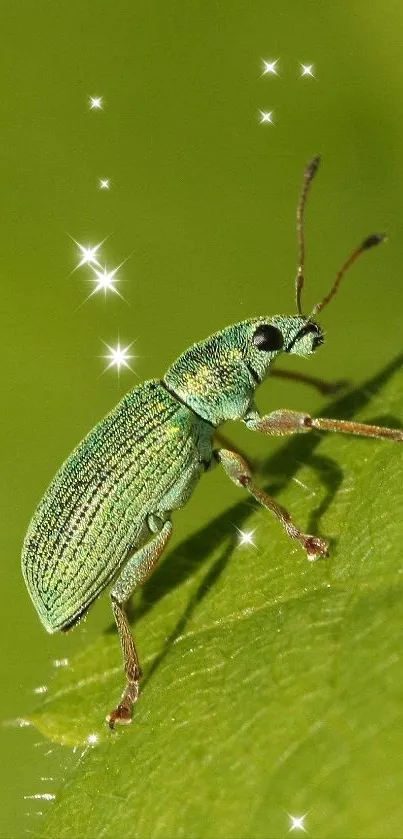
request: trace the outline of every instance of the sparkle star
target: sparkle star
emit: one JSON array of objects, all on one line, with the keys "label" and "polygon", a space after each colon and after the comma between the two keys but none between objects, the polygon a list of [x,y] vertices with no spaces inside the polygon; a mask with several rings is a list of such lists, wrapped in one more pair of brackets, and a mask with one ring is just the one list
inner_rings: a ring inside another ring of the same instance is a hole
[{"label": "sparkle star", "polygon": [[307,814],[300,816],[293,816],[289,814],[290,823],[289,832],[296,830],[300,830],[307,833],[304,823]]},{"label": "sparkle star", "polygon": [[273,111],[267,112],[261,110],[259,111],[260,115],[260,124],[266,123],[270,124],[274,124],[273,113]]},{"label": "sparkle star", "polygon": [[98,110],[103,109],[103,104],[102,97],[90,97],[89,100],[89,106],[91,110]]},{"label": "sparkle star", "polygon": [[129,369],[133,372],[129,362],[133,357],[129,352],[133,342],[125,347],[121,347],[119,339],[116,346],[112,347],[104,342],[109,352],[109,354],[103,357],[110,362],[105,369],[105,371],[113,367],[116,368],[119,376],[121,367],[125,367]]},{"label": "sparkle star", "polygon": [[89,296],[90,297],[102,290],[104,290],[105,299],[108,291],[115,293],[123,299],[115,284],[119,281],[118,277],[116,276],[117,272],[123,263],[116,268],[110,271],[105,267],[101,270],[93,269],[95,277],[93,281],[97,284]]},{"label": "sparkle star", "polygon": [[238,541],[239,546],[247,545],[251,545],[256,548],[257,547],[254,541],[253,542],[253,537],[255,530],[249,531],[250,532],[245,532],[238,528],[235,529],[238,531],[239,537],[239,543]]},{"label": "sparkle star", "polygon": [[90,245],[84,245],[75,240],[73,237],[70,237],[77,246],[79,251],[79,255],[81,258],[79,262],[74,270],[76,270],[84,265],[95,265],[101,267],[98,259],[98,253],[99,249],[106,240],[107,239],[102,240],[101,242],[94,246]]},{"label": "sparkle star", "polygon": [[300,78],[305,77],[310,77],[315,78],[313,71],[314,66],[313,64],[309,65],[305,65],[301,63],[300,64],[301,71],[300,74]]},{"label": "sparkle star", "polygon": [[274,75],[278,75],[278,73],[276,68],[277,62],[278,64],[278,59],[277,59],[273,61],[269,61],[263,60],[263,69],[262,76],[269,75],[269,74]]},{"label": "sparkle star", "polygon": [[109,190],[110,186],[110,180],[108,179],[100,179],[99,182],[99,188],[102,190]]}]

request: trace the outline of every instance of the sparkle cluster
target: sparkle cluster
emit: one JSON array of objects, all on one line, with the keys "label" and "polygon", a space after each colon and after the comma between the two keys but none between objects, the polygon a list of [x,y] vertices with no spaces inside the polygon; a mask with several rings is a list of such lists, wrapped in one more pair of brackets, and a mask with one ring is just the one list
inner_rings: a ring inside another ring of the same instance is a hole
[{"label": "sparkle cluster", "polygon": [[[106,262],[101,262],[100,249],[106,240],[102,241],[95,245],[82,243],[74,239],[78,252],[79,260],[74,270],[84,267],[90,270],[90,281],[92,285],[92,290],[85,299],[83,303],[102,292],[105,299],[113,295],[124,299],[119,289],[120,277],[118,273],[124,262],[113,268],[107,267]],[[108,362],[105,370],[113,368],[119,373],[122,368],[132,369],[129,362],[134,357],[129,353],[133,342],[126,346],[121,346],[119,338],[114,346],[103,342],[108,350],[108,354],[102,357]],[[261,77],[275,76],[277,77],[281,75],[279,68],[280,58],[274,59],[262,59],[262,68]],[[274,110],[258,109],[259,123],[263,125],[275,125]],[[104,99],[101,95],[88,96],[88,107],[90,111],[104,111]],[[314,77],[314,64],[304,64],[299,62],[299,78]],[[109,191],[111,184],[110,178],[100,177],[98,181],[98,189],[103,192]],[[254,544],[252,539],[248,540],[245,535],[241,535],[240,544]]]},{"label": "sparkle cluster", "polygon": [[[271,60],[262,59],[262,70],[261,77],[272,76],[280,76],[277,65],[280,63],[278,58],[274,60],[270,59]],[[274,110],[266,111],[268,110],[259,109],[259,124],[266,124],[275,125]],[[299,78],[310,77],[315,78],[313,70],[315,65],[309,64],[306,65],[300,62],[299,65],[300,69],[299,74]]]},{"label": "sparkle cluster", "polygon": [[[112,268],[108,267],[101,257],[100,250],[108,237],[94,245],[89,243],[85,244],[71,237],[77,248],[78,256],[78,261],[73,271],[83,268],[89,270],[89,280],[93,288],[82,303],[103,292],[104,298],[114,295],[124,299],[122,294],[118,287],[121,280],[118,272],[127,260],[123,260],[120,264]],[[113,368],[120,374],[120,370],[124,367],[132,370],[129,363],[133,356],[129,353],[132,343],[126,346],[121,346],[119,338],[114,346],[103,342],[110,353],[102,357],[108,362],[105,370]],[[102,111],[104,107],[104,101],[102,96],[89,96],[88,105],[90,111]],[[110,178],[98,178],[98,186],[100,191],[109,191],[111,184]]]},{"label": "sparkle cluster", "polygon": [[[85,298],[84,303],[98,293],[103,292],[105,299],[109,293],[114,294],[124,299],[117,286],[120,280],[118,275],[118,271],[127,260],[125,260],[116,267],[111,269],[101,264],[99,250],[106,240],[104,240],[95,245],[87,244],[85,245],[74,239],[73,240],[77,247],[79,260],[74,270],[75,271],[83,267],[89,268],[92,273],[89,278],[93,288],[89,295]],[[129,352],[133,342],[125,347],[121,346],[119,338],[115,346],[111,346],[103,342],[109,351],[109,354],[103,357],[109,362],[105,370],[115,368],[119,376],[122,367],[132,370],[129,362],[133,357]]]}]

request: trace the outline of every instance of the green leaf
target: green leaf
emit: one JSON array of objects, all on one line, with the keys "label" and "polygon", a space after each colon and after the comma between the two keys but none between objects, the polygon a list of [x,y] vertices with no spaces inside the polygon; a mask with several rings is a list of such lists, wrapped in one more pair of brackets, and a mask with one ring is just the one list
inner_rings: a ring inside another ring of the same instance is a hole
[{"label": "green leaf", "polygon": [[[291,817],[306,814],[304,826],[312,837],[393,837],[401,834],[403,767],[403,662],[401,654],[401,630],[403,622],[402,489],[403,446],[336,435],[312,434],[282,442],[264,466],[258,479],[287,507],[301,527],[331,539],[331,558],[310,564],[268,513],[239,495],[239,502],[169,553],[144,589],[136,612],[135,631],[145,674],[132,726],[111,733],[103,721],[123,687],[120,650],[116,634],[110,631],[75,657],[64,671],[59,671],[32,722],[54,742],[84,745],[81,758],[69,774],[46,821],[44,835],[50,837],[212,837],[279,837],[288,835]],[[403,414],[403,375],[401,357],[363,387],[327,406],[324,414],[397,425]],[[258,548],[237,546],[235,528],[254,529]],[[91,733],[98,738],[97,745],[89,746]]]}]

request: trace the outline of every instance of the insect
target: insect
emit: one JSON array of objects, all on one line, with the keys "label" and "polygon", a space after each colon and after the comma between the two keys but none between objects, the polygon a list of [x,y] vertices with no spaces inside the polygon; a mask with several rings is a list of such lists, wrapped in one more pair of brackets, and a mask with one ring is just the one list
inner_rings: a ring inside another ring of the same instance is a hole
[{"label": "insect", "polygon": [[[226,420],[242,420],[249,429],[271,435],[288,435],[316,430],[348,433],[403,442],[403,431],[349,421],[313,417],[306,413],[280,409],[261,417],[254,403],[254,392],[268,375],[282,375],[272,366],[282,352],[308,357],[324,342],[324,333],[315,318],[336,293],[343,275],[361,253],[383,241],[383,235],[371,235],[355,249],[338,273],[330,291],[308,316],[302,313],[301,299],[304,282],[304,214],[308,192],[320,161],[316,156],[307,167],[297,210],[299,256],[296,289],[297,315],[261,316],[236,323],[191,346],[171,366],[163,379],[147,381],[127,393],[116,407],[96,425],[61,466],[35,512],[28,529],[22,550],[22,570],[30,596],[47,631],[67,630],[77,623],[107,584],[113,580],[110,598],[122,648],[126,684],[119,702],[106,718],[111,728],[132,719],[133,706],[138,697],[141,668],[125,610],[125,603],[153,572],[172,534],[171,513],[186,504],[200,476],[214,464],[220,463],[231,480],[244,489],[277,518],[290,538],[298,541],[310,559],[328,555],[328,546],[322,538],[302,532],[284,508],[257,486],[245,459],[238,452],[213,444],[217,427]],[[285,376],[309,382],[326,392],[326,384],[306,376],[286,372]]]}]

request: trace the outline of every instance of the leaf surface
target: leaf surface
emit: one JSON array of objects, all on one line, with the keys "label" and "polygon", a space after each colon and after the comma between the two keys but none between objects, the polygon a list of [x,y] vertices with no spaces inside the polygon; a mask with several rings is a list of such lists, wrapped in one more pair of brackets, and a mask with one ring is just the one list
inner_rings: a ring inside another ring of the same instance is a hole
[{"label": "leaf surface", "polygon": [[[118,635],[109,631],[75,657],[68,668],[57,673],[47,694],[32,721],[41,732],[58,743],[83,746],[80,759],[69,773],[45,822],[44,837],[129,837],[262,838],[288,836],[291,815],[305,817],[304,826],[312,837],[393,837],[401,834],[403,767],[403,668],[401,638],[403,621],[402,506],[403,446],[336,435],[313,434],[284,441],[260,470],[259,481],[285,505],[303,528],[331,540],[331,558],[310,564],[299,547],[290,542],[270,514],[243,497],[228,510],[170,552],[145,587],[135,610],[135,632],[145,675],[132,726],[111,733],[102,721],[123,688]],[[396,424],[403,415],[403,375],[401,357],[360,389],[326,406],[325,415]],[[255,530],[256,547],[238,547],[235,528]]]}]

